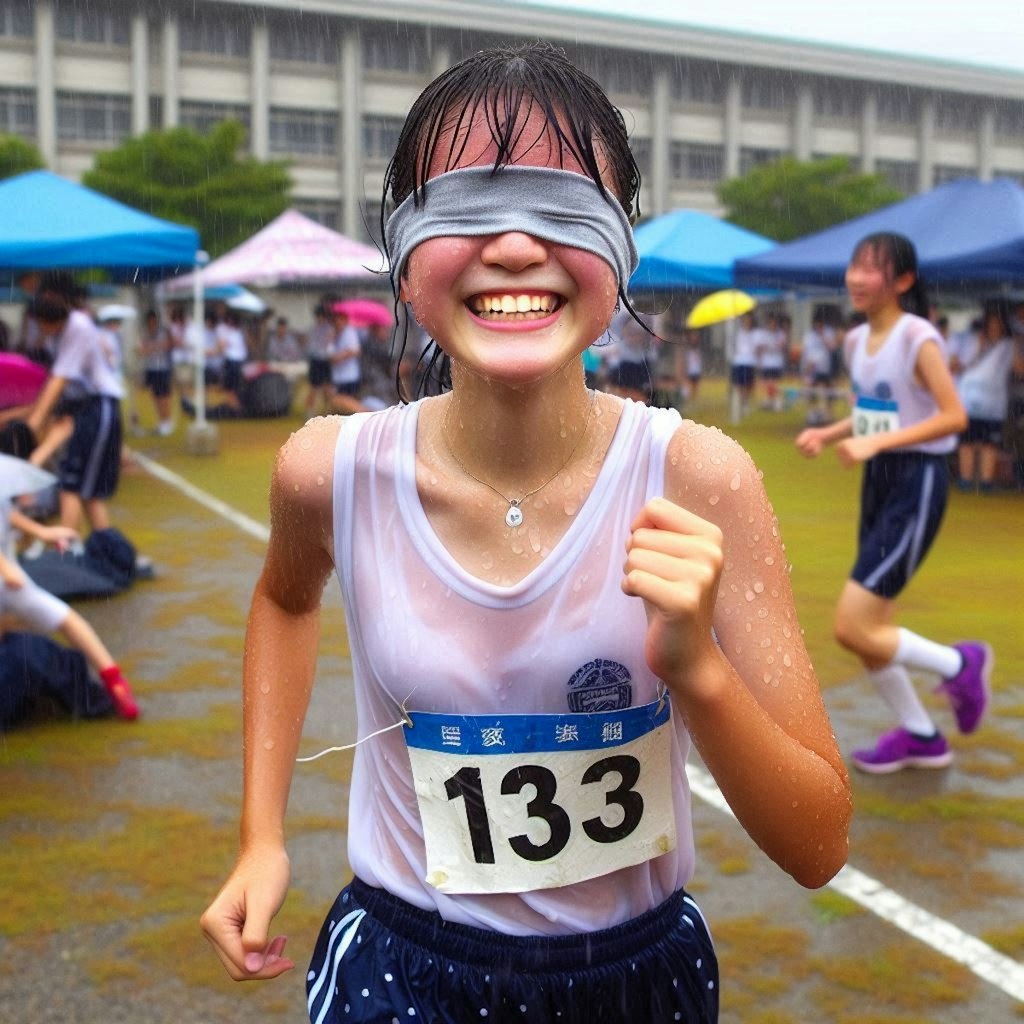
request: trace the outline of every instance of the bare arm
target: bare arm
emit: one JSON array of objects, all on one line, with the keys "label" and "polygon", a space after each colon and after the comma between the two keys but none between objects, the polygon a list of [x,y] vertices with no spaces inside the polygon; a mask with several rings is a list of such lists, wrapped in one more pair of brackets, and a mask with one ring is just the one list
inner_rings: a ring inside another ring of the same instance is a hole
[{"label": "bare arm", "polygon": [[284,839],[284,820],[295,760],[314,677],[323,587],[333,566],[331,487],[315,485],[317,477],[330,481],[337,424],[318,419],[297,432],[281,450],[271,486],[271,535],[264,568],[255,588],[247,623],[243,679],[244,785],[239,858],[231,877],[203,916],[202,926],[229,974],[237,980],[273,978],[294,965],[283,956],[284,936],[268,941],[270,921],[284,901],[290,874]]},{"label": "bare arm", "polygon": [[43,426],[62,393],[66,383],[66,379],[51,375],[47,380],[42,391],[36,400],[27,418],[26,422],[38,439]]},{"label": "bare arm", "polygon": [[[846,860],[852,807],[847,775],[820,694],[817,678],[802,640],[777,525],[755,466],[740,448],[723,436],[693,426],[681,430],[673,442],[665,498],[650,502],[635,522],[626,565],[625,591],[644,598],[649,623],[647,650],[649,666],[668,686],[701,755],[743,827],[772,859],[803,885],[818,887],[832,878]],[[701,474],[686,474],[700,454],[705,467]]]}]

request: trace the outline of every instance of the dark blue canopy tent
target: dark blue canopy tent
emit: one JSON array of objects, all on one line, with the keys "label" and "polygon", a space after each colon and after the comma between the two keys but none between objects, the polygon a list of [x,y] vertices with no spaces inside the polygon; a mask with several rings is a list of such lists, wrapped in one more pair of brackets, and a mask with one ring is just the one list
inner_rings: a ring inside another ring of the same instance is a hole
[{"label": "dark blue canopy tent", "polygon": [[736,282],[740,287],[819,288],[833,291],[843,286],[846,267],[857,241],[871,233],[889,230],[909,237],[917,249],[922,278],[927,286],[950,290],[972,290],[1024,284],[1024,188],[1012,180],[1000,179],[985,183],[970,178],[947,183],[930,191],[825,230],[782,245],[767,253],[737,260],[735,267]]},{"label": "dark blue canopy tent", "polygon": [[195,229],[147,215],[108,197],[46,171],[32,171],[0,182],[0,269],[106,268],[121,278],[138,278],[140,271],[168,273],[193,267],[200,240]]},{"label": "dark blue canopy tent", "polygon": [[738,258],[755,255],[772,249],[777,243],[713,216],[689,209],[679,209],[646,222],[635,230],[635,238],[640,260],[639,265],[630,282],[630,288],[658,291],[706,291],[733,286],[733,265]]}]

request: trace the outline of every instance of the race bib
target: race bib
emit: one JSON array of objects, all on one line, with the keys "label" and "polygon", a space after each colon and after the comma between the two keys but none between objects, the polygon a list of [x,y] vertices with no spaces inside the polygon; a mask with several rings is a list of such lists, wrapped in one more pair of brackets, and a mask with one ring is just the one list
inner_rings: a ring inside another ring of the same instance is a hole
[{"label": "race bib", "polygon": [[670,769],[671,731],[669,697],[645,705],[611,712],[582,714],[461,716],[414,712],[405,731],[426,845],[427,883],[444,893],[512,893],[564,886],[650,860],[675,848],[676,836]]},{"label": "race bib", "polygon": [[896,401],[858,396],[853,411],[853,436],[861,436],[891,432],[899,428],[898,404]]}]

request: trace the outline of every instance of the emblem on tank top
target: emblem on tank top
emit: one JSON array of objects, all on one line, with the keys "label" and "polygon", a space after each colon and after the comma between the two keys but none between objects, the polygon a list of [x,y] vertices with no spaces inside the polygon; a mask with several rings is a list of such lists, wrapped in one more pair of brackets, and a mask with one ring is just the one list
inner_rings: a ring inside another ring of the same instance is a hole
[{"label": "emblem on tank top", "polygon": [[567,684],[567,703],[571,712],[578,713],[605,712],[631,707],[632,699],[631,673],[623,664],[606,659],[596,659],[583,665],[572,675]]}]

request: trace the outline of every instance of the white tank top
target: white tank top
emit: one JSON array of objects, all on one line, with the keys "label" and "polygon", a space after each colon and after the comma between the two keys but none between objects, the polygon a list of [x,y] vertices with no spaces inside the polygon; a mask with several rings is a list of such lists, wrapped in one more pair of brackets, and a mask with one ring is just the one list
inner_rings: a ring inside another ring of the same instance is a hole
[{"label": "white tank top", "polygon": [[[862,324],[850,331],[845,338],[845,354],[855,397],[896,403],[900,427],[912,426],[929,418],[938,411],[938,406],[931,392],[917,383],[913,372],[921,345],[930,340],[938,344],[944,359],[946,355],[945,344],[934,326],[928,320],[906,312],[896,323],[880,348],[872,355],[866,350],[871,325]],[[957,446],[957,434],[950,434],[925,442],[892,450],[944,454],[952,451]]]},{"label": "white tank top", "polygon": [[[678,413],[626,402],[607,456],[588,497],[569,528],[540,565],[514,586],[497,586],[472,576],[452,558],[435,534],[420,503],[415,482],[415,443],[418,412],[425,401],[347,417],[339,433],[334,474],[335,559],[345,601],[360,738],[399,721],[401,703],[409,710],[454,714],[566,714],[603,699],[592,670],[596,662],[614,681],[614,706],[641,706],[657,699],[659,683],[644,661],[646,618],[642,602],[621,592],[624,545],[632,519],[648,498],[662,494],[666,446],[681,422]],[[357,876],[443,918],[511,934],[566,934],[611,927],[645,912],[685,885],[694,871],[694,851],[686,761],[690,739],[676,713],[671,730],[671,796],[676,822],[676,849],[640,864],[573,885],[514,894],[446,895],[427,884],[424,838],[403,730],[396,729],[361,743],[356,750],[350,797],[348,847],[350,864]]]}]

